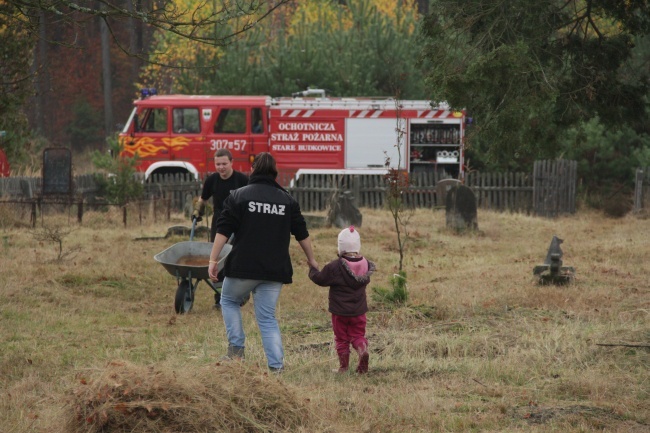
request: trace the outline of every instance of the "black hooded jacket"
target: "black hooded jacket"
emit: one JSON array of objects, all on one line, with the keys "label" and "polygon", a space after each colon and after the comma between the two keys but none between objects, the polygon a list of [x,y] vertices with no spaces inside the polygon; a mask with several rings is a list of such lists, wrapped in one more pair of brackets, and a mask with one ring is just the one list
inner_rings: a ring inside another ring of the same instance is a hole
[{"label": "black hooded jacket", "polygon": [[225,200],[223,210],[217,221],[217,232],[227,237],[234,233],[233,248],[226,258],[224,273],[225,277],[274,281],[288,284],[292,282],[293,271],[289,253],[289,247],[291,234],[298,242],[308,238],[309,234],[297,201],[270,176],[260,176],[252,175],[249,180],[249,184],[232,192]]}]

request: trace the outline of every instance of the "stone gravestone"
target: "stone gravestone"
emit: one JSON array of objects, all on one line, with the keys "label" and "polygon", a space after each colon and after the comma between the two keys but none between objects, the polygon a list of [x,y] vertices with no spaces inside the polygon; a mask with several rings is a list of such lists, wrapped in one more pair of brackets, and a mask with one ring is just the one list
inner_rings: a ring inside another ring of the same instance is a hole
[{"label": "stone gravestone", "polygon": [[447,178],[441,180],[436,183],[436,206],[442,206],[445,204],[447,195],[450,189],[456,186],[462,185],[458,179]]},{"label": "stone gravestone", "polygon": [[340,228],[345,228],[353,225],[360,228],[362,224],[362,215],[358,208],[354,205],[354,198],[351,191],[335,191],[330,201],[330,206],[327,217],[327,224],[331,226],[333,225]]},{"label": "stone gravestone", "polygon": [[42,186],[42,195],[71,195],[73,191],[72,180],[72,170],[71,153],[70,149],[64,148],[48,148],[43,151]]},{"label": "stone gravestone", "polygon": [[475,196],[471,189],[463,185],[456,185],[449,190],[446,197],[446,226],[457,231],[478,230],[477,215],[477,208]]}]

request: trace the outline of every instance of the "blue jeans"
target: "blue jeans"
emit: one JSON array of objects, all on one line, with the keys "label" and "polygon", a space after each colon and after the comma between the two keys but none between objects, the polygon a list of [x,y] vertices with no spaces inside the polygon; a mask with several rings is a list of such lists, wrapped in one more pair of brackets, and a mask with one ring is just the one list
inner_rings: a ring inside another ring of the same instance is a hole
[{"label": "blue jeans", "polygon": [[275,314],[276,306],[283,283],[271,281],[233,278],[226,277],[223,282],[221,297],[221,309],[229,345],[241,348],[245,348],[245,338],[240,305],[252,291],[256,319],[260,332],[264,349],[269,367],[278,369],[283,367],[283,361],[284,355],[282,341],[279,326]]}]

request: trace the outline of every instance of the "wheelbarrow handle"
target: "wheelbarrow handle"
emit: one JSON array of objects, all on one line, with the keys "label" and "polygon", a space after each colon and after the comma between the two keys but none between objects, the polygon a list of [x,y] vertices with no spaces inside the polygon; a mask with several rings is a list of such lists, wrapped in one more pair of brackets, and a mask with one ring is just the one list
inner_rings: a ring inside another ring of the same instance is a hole
[{"label": "wheelbarrow handle", "polygon": [[196,224],[197,224],[197,217],[193,216],[192,219],[192,226],[190,236],[190,241],[192,241],[194,236]]}]

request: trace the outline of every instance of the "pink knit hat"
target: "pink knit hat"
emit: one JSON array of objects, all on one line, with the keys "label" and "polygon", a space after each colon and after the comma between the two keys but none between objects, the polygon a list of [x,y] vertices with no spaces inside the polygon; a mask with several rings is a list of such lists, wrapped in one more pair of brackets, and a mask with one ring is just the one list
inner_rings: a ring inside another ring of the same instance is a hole
[{"label": "pink knit hat", "polygon": [[339,233],[338,238],[338,251],[339,255],[346,253],[360,253],[361,242],[359,233],[353,225],[348,228],[344,229]]}]

